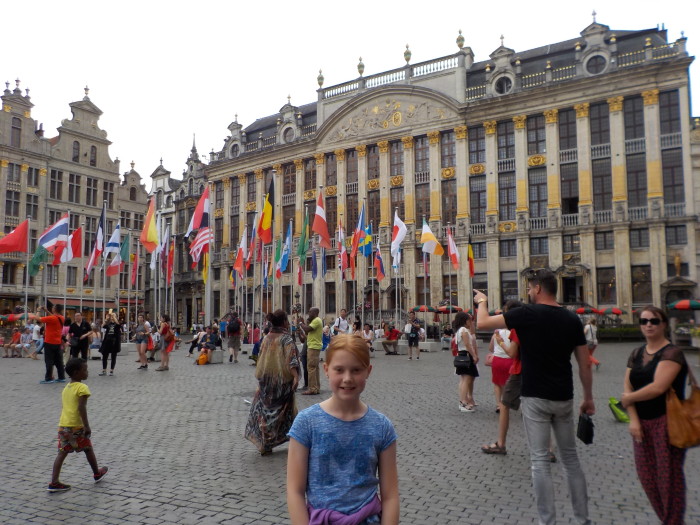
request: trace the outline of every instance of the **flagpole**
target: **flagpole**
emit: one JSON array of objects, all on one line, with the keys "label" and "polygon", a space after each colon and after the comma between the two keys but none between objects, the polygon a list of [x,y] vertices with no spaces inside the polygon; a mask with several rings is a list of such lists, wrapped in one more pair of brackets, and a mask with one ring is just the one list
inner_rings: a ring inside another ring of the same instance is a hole
[{"label": "flagpole", "polygon": [[25,302],[24,307],[25,319],[28,319],[28,315],[29,311],[28,306],[28,297],[29,275],[30,247],[31,249],[31,216],[27,216],[27,230],[26,253],[25,276],[25,281],[24,285],[25,291]]},{"label": "flagpole", "polygon": [[80,284],[80,302],[79,307],[82,314],[83,311],[83,306],[84,284],[84,280],[83,276],[84,272],[84,259],[83,255],[84,241],[83,243],[85,232],[85,221],[81,225],[82,230],[81,231],[81,244],[80,248],[81,258],[80,256],[81,261]]},{"label": "flagpole", "polygon": [[105,264],[107,256],[106,249],[106,245],[103,243],[108,242],[106,234],[107,220],[106,211],[107,201],[103,199],[103,209],[105,220],[103,233],[103,242],[102,265],[102,277],[103,299],[102,303],[103,315],[103,324],[106,317],[105,313],[106,311],[106,264]]},{"label": "flagpole", "polygon": [[[372,305],[372,330],[374,331],[374,327],[376,323],[375,300],[375,295],[374,293],[376,281],[376,269],[375,272],[375,276],[372,282],[372,297],[371,301]],[[372,263],[370,267],[368,267],[368,279],[372,272],[372,268],[376,261],[376,252],[373,244],[372,257]],[[373,231],[373,223],[374,222],[370,221],[370,233],[374,232]],[[368,262],[369,265],[369,259]],[[364,330],[364,324],[363,327]]]},{"label": "flagpole", "polygon": [[127,280],[127,314],[126,318],[127,332],[127,342],[129,338],[130,328],[131,295],[131,273],[133,265],[132,256],[131,230],[129,227],[127,230],[127,239],[129,251],[129,257],[126,274]]},{"label": "flagpole", "polygon": [[[207,278],[205,284],[205,323],[211,324],[212,319],[211,315],[212,311],[212,302],[211,298],[212,292],[212,283],[211,262],[213,253],[212,248],[213,241],[210,239],[208,243],[208,252],[206,257],[207,269]],[[211,207],[211,199],[209,199],[207,212],[209,219],[207,227],[212,229],[213,215]],[[208,184],[207,189],[210,189]],[[211,191],[209,193],[211,196]]]},{"label": "flagpole", "polygon": [[[336,237],[337,241],[338,263],[338,271],[340,282],[338,289],[338,296],[341,300],[341,305],[340,309],[343,309],[343,303],[345,299],[345,291],[343,288],[344,276],[344,272],[342,266],[342,249],[340,235],[340,230],[342,227],[342,213],[339,214],[338,234]],[[336,304],[336,310],[339,310]]]}]

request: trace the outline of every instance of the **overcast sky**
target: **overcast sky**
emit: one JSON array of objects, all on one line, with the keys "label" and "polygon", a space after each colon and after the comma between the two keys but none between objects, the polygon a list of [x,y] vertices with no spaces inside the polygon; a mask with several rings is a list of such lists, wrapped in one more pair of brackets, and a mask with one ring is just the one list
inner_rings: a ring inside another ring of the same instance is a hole
[{"label": "overcast sky", "polygon": [[[24,0],[2,3],[3,31],[2,81],[20,79],[22,88],[29,88],[34,107],[32,116],[44,125],[47,137],[55,136],[62,119],[71,117],[68,103],[82,99],[84,86],[89,85],[91,100],[104,112],[99,123],[112,142],[110,156],[122,160],[121,173],[127,171],[132,160],[150,189],[150,176],[163,157],[163,165],[179,178],[192,144],[193,133],[200,155],[220,150],[236,113],[242,126],[280,110],[289,94],[294,106],[316,101],[317,74],[322,67],[326,87],[355,78],[360,55],[365,65],[365,76],[403,66],[405,45],[409,43],[414,63],[456,53],[455,39],[461,29],[477,60],[483,60],[500,45],[500,34],[516,52],[576,37],[592,21],[591,12],[597,9],[597,21],[617,30],[638,30],[665,24],[671,43],[685,30],[689,55],[700,50],[699,3],[654,1],[585,3],[560,1],[519,1],[483,2],[443,0],[397,2],[357,0],[350,2],[305,0],[294,3],[288,0],[244,1],[122,0],[118,2],[63,0]],[[700,65],[691,65],[691,81],[695,98],[694,115],[700,115]]]}]

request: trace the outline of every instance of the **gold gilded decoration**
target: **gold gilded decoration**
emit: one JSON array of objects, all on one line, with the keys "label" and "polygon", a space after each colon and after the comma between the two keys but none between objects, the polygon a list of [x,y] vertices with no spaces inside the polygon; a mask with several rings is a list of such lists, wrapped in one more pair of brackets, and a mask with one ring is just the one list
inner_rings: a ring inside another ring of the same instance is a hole
[{"label": "gold gilded decoration", "polygon": [[609,111],[612,112],[622,111],[623,107],[623,103],[624,97],[622,96],[618,96],[607,99],[607,102],[609,106]]},{"label": "gold gilded decoration", "polygon": [[25,173],[28,172],[29,167],[28,164],[22,164],[21,167],[21,172]]},{"label": "gold gilded decoration", "polygon": [[454,177],[455,175],[455,168],[453,167],[446,167],[448,168],[443,168],[441,172],[441,175],[443,179],[450,179]]},{"label": "gold gilded decoration", "polygon": [[510,221],[506,222],[500,222],[498,226],[498,230],[503,233],[507,233],[515,231],[517,227],[516,223],[513,221]]},{"label": "gold gilded decoration", "polygon": [[197,200],[191,197],[187,199],[185,204],[186,204],[187,207],[192,207],[196,206],[197,202]]},{"label": "gold gilded decoration", "polygon": [[38,193],[38,189],[30,186],[30,187],[25,188],[27,189],[25,190],[29,193],[35,194]]},{"label": "gold gilded decoration", "polygon": [[365,145],[359,145],[355,147],[355,149],[358,153],[358,157],[365,157],[366,155],[366,150],[367,146]]},{"label": "gold gilded decoration", "polygon": [[642,92],[643,102],[644,106],[649,105],[658,104],[658,99],[659,91],[658,89],[655,89]]},{"label": "gold gilded decoration", "polygon": [[9,163],[9,161],[5,159],[1,159],[3,160],[0,160],[0,166],[3,167],[8,167]]},{"label": "gold gilded decoration", "polygon": [[546,164],[546,156],[539,154],[535,154],[537,155],[533,155],[528,158],[528,166],[533,167],[538,166],[542,166]]},{"label": "gold gilded decoration", "polygon": [[514,116],[512,119],[515,125],[515,129],[525,129],[525,128],[527,117],[526,115],[517,115],[519,116]]},{"label": "gold gilded decoration", "polygon": [[29,110],[25,110],[24,113],[24,117],[26,118],[30,118],[31,114]]},{"label": "gold gilded decoration", "polygon": [[67,293],[71,294],[75,293],[75,289],[71,288],[67,288],[66,291]]},{"label": "gold gilded decoration", "polygon": [[17,268],[20,269],[20,270],[25,268],[25,264],[21,263],[17,265]]},{"label": "gold gilded decoration", "polygon": [[576,116],[577,118],[581,118],[588,117],[589,115],[589,110],[590,104],[586,102],[584,103],[574,105],[574,108],[576,112]]},{"label": "gold gilded decoration", "polygon": [[323,165],[325,160],[325,154],[323,153],[316,153],[318,154],[314,154],[314,157],[317,165]]},{"label": "gold gilded decoration", "polygon": [[326,188],[326,195],[329,196],[335,196],[337,193],[337,186],[329,186],[327,187]]},{"label": "gold gilded decoration", "polygon": [[381,124],[382,128],[387,129],[389,126],[389,121],[387,120],[385,120],[381,122]]},{"label": "gold gilded decoration", "polygon": [[92,289],[86,289],[88,290],[84,290],[84,294],[85,293],[89,295],[90,295],[94,292],[93,291]]},{"label": "gold gilded decoration", "polygon": [[394,126],[400,126],[402,121],[402,116],[401,112],[397,111],[395,111],[392,115],[391,120]]},{"label": "gold gilded decoration", "polygon": [[259,168],[259,169],[254,170],[254,172],[256,180],[262,180],[263,178],[263,170]]},{"label": "gold gilded decoration", "polygon": [[379,150],[380,153],[387,153],[389,150],[389,142],[387,141],[380,141],[377,143]]},{"label": "gold gilded decoration", "polygon": [[413,136],[405,136],[401,138],[401,139],[404,149],[411,149],[413,148],[414,140]]},{"label": "gold gilded decoration", "polygon": [[367,185],[368,190],[375,190],[379,188],[380,182],[379,184],[379,179],[370,179],[367,184]]},{"label": "gold gilded decoration", "polygon": [[232,251],[230,251],[229,254],[229,260],[234,261],[236,256],[236,252]]},{"label": "gold gilded decoration", "polygon": [[278,172],[282,171],[281,170],[282,165],[278,163],[277,164],[273,164],[272,169]]},{"label": "gold gilded decoration", "polygon": [[239,184],[241,184],[241,185],[245,183],[246,179],[247,178],[245,173],[241,173],[237,175],[237,176],[239,180]]},{"label": "gold gilded decoration", "polygon": [[467,138],[467,127],[465,126],[459,126],[454,128],[455,136],[457,140],[462,140]]},{"label": "gold gilded decoration", "polygon": [[224,209],[222,208],[218,208],[214,210],[214,217],[217,218],[222,218],[224,215]]},{"label": "gold gilded decoration", "polygon": [[402,186],[404,181],[403,180],[403,176],[392,176],[390,180],[391,186],[394,187]]},{"label": "gold gilded decoration", "polygon": [[125,290],[120,290],[120,295],[126,295],[127,291]]},{"label": "gold gilded decoration", "polygon": [[496,131],[497,121],[493,120],[489,121],[487,121],[483,122],[483,127],[484,125],[486,135],[491,135],[496,133]]},{"label": "gold gilded decoration", "polygon": [[545,122],[549,124],[550,123],[557,123],[558,121],[558,109],[553,109],[549,110],[545,110],[543,113],[545,117]]},{"label": "gold gilded decoration", "polygon": [[303,199],[306,200],[314,200],[316,197],[316,190],[314,189],[310,189],[312,190],[308,190],[304,191],[303,195]]},{"label": "gold gilded decoration", "polygon": [[11,105],[5,104],[3,106],[3,111],[6,112],[10,112],[12,109]]},{"label": "gold gilded decoration", "polygon": [[256,201],[246,202],[246,211],[255,211],[256,209]]},{"label": "gold gilded decoration", "polygon": [[344,161],[345,159],[345,150],[343,149],[338,149],[334,151],[334,153],[336,156],[337,161]]},{"label": "gold gilded decoration", "polygon": [[230,188],[231,184],[231,180],[230,178],[227,178],[223,179],[223,184],[226,189]]},{"label": "gold gilded decoration", "polygon": [[43,168],[39,170],[39,175],[42,176],[46,176],[47,174],[47,170],[44,168]]},{"label": "gold gilded decoration", "polygon": [[438,131],[431,131],[427,133],[427,136],[429,140],[429,144],[433,145],[439,143],[440,136],[440,132]]},{"label": "gold gilded decoration", "polygon": [[485,173],[485,165],[483,164],[474,164],[470,166],[469,171],[470,175],[480,175]]},{"label": "gold gilded decoration", "polygon": [[301,159],[295,159],[294,162],[295,167],[297,171],[302,170],[303,168],[303,160]]}]

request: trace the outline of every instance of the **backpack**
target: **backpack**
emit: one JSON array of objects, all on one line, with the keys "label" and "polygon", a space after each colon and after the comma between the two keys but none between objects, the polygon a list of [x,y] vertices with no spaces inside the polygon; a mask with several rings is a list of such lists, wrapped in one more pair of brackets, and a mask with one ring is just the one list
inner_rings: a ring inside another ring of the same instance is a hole
[{"label": "backpack", "polygon": [[230,321],[228,325],[227,326],[227,334],[230,335],[234,335],[239,332],[240,332],[240,322],[236,319],[231,321]]},{"label": "backpack", "polygon": [[200,365],[206,365],[208,362],[208,355],[205,353],[201,353],[198,358],[197,360],[197,364]]}]

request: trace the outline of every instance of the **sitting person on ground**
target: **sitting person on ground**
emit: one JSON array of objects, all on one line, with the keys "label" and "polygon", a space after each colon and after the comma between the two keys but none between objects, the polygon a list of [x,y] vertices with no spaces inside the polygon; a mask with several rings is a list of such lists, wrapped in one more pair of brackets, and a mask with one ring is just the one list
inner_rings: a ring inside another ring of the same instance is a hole
[{"label": "sitting person on ground", "polygon": [[398,355],[398,340],[401,335],[400,331],[396,329],[394,325],[385,325],[386,327],[384,335],[384,340],[382,341],[382,345],[385,351],[386,355]]},{"label": "sitting person on ground", "polygon": [[17,347],[20,343],[21,335],[18,328],[13,328],[12,335],[10,341],[3,345],[4,353],[5,358],[11,357],[13,358],[17,357],[21,357],[21,350],[17,353]]},{"label": "sitting person on ground", "polygon": [[188,357],[192,357],[194,349],[198,349],[202,339],[206,334],[207,333],[204,331],[199,331],[194,335],[196,336],[192,339],[190,349],[189,347]]},{"label": "sitting person on ground", "polygon": [[[194,364],[196,365],[201,363],[207,365],[210,360],[211,356],[211,352],[216,348],[216,344],[218,337],[212,330],[211,326],[207,326],[204,335],[201,340],[198,346],[200,353],[200,359],[195,360]],[[206,362],[201,356],[206,354]]]},{"label": "sitting person on ground", "polygon": [[20,337],[20,342],[18,346],[19,351],[21,356],[23,351],[27,353],[27,357],[36,360],[38,359],[36,352],[36,349],[32,350],[32,331],[30,327],[26,327]]}]

